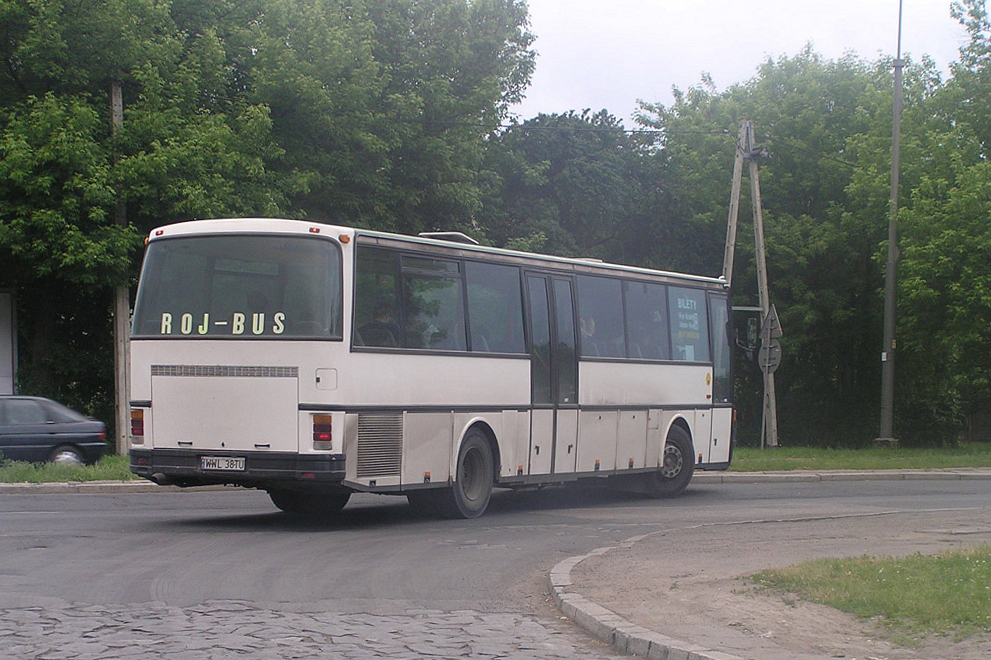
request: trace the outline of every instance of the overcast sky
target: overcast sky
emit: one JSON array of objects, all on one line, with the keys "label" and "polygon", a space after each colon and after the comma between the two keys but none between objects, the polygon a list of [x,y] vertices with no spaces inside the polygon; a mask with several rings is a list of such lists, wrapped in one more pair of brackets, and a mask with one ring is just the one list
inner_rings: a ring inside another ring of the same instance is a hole
[{"label": "overcast sky", "polygon": [[[535,72],[524,103],[512,109],[521,121],[544,113],[606,109],[632,129],[637,99],[670,105],[672,85],[684,90],[698,83],[703,72],[710,73],[718,91],[751,78],[765,59],[796,55],[808,43],[827,59],[837,59],[850,50],[869,60],[896,53],[899,0],[528,0],[537,56]],[[903,0],[902,53],[917,59],[928,53],[944,72],[967,41],[966,30],[949,15],[950,0]]]}]

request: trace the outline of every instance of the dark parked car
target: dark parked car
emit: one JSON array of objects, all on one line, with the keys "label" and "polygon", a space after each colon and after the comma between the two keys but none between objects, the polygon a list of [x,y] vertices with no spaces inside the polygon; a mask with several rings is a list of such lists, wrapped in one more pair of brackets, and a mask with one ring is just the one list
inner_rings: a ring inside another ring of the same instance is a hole
[{"label": "dark parked car", "polygon": [[102,457],[107,449],[105,425],[100,421],[88,418],[46,397],[15,396],[0,396],[0,453],[4,459],[33,462],[51,461],[55,462],[94,463]]}]

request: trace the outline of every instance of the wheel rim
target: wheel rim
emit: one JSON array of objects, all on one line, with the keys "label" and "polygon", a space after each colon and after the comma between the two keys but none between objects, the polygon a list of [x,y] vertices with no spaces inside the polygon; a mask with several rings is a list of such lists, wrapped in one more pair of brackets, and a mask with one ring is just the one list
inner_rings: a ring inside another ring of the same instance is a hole
[{"label": "wheel rim", "polygon": [[82,462],[79,457],[74,451],[68,450],[59,450],[52,458],[52,462],[63,464],[81,464]]},{"label": "wheel rim", "polygon": [[471,448],[465,454],[462,461],[459,481],[461,484],[461,489],[465,499],[473,501],[478,499],[483,495],[484,487],[484,460],[481,452],[477,449]]},{"label": "wheel rim", "polygon": [[669,479],[676,477],[682,471],[684,464],[684,460],[681,450],[675,445],[669,443],[666,447],[664,453],[663,464],[661,470],[662,477]]}]

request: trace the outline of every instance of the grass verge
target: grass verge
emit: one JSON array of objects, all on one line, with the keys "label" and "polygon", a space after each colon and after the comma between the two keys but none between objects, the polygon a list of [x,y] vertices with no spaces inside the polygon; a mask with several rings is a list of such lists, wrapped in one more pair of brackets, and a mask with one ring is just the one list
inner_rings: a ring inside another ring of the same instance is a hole
[{"label": "grass verge", "polygon": [[925,634],[948,635],[958,639],[974,633],[991,631],[991,546],[986,545],[934,555],[917,555],[901,558],[863,558],[815,560],[782,569],[766,570],[752,577],[759,586],[793,594],[805,600],[827,605],[863,618],[877,618],[901,644],[909,644]]},{"label": "grass verge", "polygon": [[115,480],[128,480],[136,478],[128,469],[129,461],[127,456],[105,456],[94,465],[90,466],[43,463],[36,464],[6,460],[0,461],[0,483],[25,483],[73,482]]},{"label": "grass verge", "polygon": [[956,447],[948,448],[853,449],[828,449],[797,447],[779,447],[762,450],[754,448],[738,448],[733,451],[732,471],[830,470],[936,469],[974,467],[991,467],[991,443],[963,443]]}]

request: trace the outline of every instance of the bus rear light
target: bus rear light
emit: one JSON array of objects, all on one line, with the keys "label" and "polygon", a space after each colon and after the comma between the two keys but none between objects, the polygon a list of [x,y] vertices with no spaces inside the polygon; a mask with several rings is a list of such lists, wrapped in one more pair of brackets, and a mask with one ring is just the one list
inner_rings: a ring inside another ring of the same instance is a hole
[{"label": "bus rear light", "polygon": [[332,415],[313,415],[313,449],[326,451],[332,449]]},{"label": "bus rear light", "polygon": [[140,409],[131,409],[130,414],[130,430],[131,442],[134,444],[144,444],[144,411]]}]

